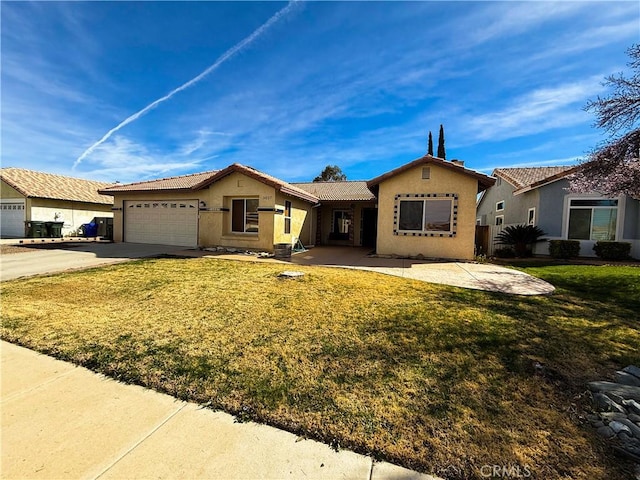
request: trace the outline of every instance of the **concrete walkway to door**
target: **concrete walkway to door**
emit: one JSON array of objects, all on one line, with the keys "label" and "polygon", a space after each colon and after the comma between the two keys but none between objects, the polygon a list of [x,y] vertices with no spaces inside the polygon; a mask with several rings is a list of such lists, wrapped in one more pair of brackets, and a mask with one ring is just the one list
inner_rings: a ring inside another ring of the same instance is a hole
[{"label": "concrete walkway to door", "polygon": [[543,295],[552,293],[555,289],[551,284],[520,271],[491,264],[481,264],[469,262],[446,262],[397,258],[381,258],[370,256],[371,249],[347,247],[316,247],[308,251],[293,255],[291,259],[292,263],[303,265],[316,265],[339,266],[391,275],[428,282],[472,289],[521,295]]},{"label": "concrete walkway to door", "polygon": [[331,266],[370,271],[428,282],[472,289],[521,295],[545,295],[553,292],[556,288],[547,282],[517,270],[491,264],[481,264],[470,262],[452,262],[404,259],[381,258],[370,255],[371,249],[366,248],[322,246],[311,248],[307,251],[293,254],[290,260],[262,259],[243,254],[216,253],[204,251],[195,251],[175,252],[187,256],[209,256],[226,259],[276,262],[301,265]]}]

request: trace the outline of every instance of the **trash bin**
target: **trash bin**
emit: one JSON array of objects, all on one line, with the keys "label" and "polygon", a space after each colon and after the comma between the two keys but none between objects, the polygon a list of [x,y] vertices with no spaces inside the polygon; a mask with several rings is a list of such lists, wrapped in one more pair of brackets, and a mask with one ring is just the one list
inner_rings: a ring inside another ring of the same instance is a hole
[{"label": "trash bin", "polygon": [[39,221],[25,221],[25,237],[30,238],[39,238],[46,237],[47,234],[45,222]]},{"label": "trash bin", "polygon": [[275,244],[274,247],[274,257],[277,258],[282,259],[286,259],[291,257],[292,248],[291,244],[287,243],[283,243],[281,244]]},{"label": "trash bin", "polygon": [[113,217],[95,217],[91,222],[97,224],[97,236],[105,238],[112,239],[113,237]]},{"label": "trash bin", "polygon": [[90,223],[82,224],[79,230],[79,232],[80,236],[89,237],[96,237],[97,235],[98,225],[94,222]]},{"label": "trash bin", "polygon": [[46,236],[53,238],[62,238],[62,230],[64,223],[65,222],[46,222],[47,233],[48,235]]}]

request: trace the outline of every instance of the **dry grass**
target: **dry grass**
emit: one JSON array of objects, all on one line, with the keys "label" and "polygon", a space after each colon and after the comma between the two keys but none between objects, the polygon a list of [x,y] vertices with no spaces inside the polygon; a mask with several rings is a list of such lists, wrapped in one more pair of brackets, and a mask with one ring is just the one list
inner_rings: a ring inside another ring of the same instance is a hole
[{"label": "dry grass", "polygon": [[[283,266],[208,259],[158,259],[48,277],[3,283],[2,336],[6,339],[69,360],[128,382],[136,383],[237,414],[240,419],[252,419],[448,478],[482,478],[480,467],[487,465],[528,467],[535,479],[579,478],[600,479],[626,478],[629,465],[611,457],[611,452],[580,417],[589,406],[584,382],[607,377],[616,369],[640,361],[640,333],[636,319],[640,304],[640,269],[629,267],[540,267],[531,271],[554,282],[559,291],[551,297],[516,297],[427,284],[368,272],[315,267],[298,267],[307,274],[299,279],[278,279]],[[534,368],[535,361],[546,365],[543,375]]]},{"label": "dry grass", "polygon": [[21,246],[13,245],[0,245],[0,255],[14,254],[19,253],[26,253],[36,251],[38,251],[34,249]]}]

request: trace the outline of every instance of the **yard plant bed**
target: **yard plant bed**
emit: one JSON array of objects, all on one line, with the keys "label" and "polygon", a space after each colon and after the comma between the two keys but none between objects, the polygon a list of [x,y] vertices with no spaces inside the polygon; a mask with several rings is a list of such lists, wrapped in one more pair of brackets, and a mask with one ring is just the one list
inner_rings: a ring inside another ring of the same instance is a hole
[{"label": "yard plant bed", "polygon": [[545,266],[524,269],[556,285],[556,294],[544,297],[510,296],[423,283],[374,273],[333,268],[295,267],[306,275],[292,280],[277,277],[287,266],[211,259],[164,259],[140,261],[79,272],[2,283],[2,338],[79,364],[126,382],[140,384],[237,415],[240,420],[254,420],[446,478],[486,478],[486,466],[496,465],[540,479],[629,479],[632,465],[614,457],[606,442],[597,437],[583,415],[591,409],[585,382],[610,377],[617,368],[640,363],[640,328],[637,320],[640,309],[640,268],[593,266]]}]

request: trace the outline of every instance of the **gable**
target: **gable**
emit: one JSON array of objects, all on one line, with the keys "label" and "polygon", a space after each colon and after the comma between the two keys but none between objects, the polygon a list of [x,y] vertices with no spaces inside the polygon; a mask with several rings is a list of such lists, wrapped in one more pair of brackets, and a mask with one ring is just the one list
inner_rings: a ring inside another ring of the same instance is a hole
[{"label": "gable", "polygon": [[25,195],[20,192],[7,183],[2,179],[0,187],[0,198],[17,198],[22,199],[26,198]]},{"label": "gable", "polygon": [[[477,185],[477,180],[471,176],[463,174],[459,171],[449,169],[437,164],[418,164],[411,168],[402,171],[391,177],[386,178],[379,186],[380,192],[413,193],[420,193],[424,192],[437,193],[445,193],[465,191],[471,191],[475,196]],[[430,178],[422,178],[426,176]]]},{"label": "gable", "polygon": [[399,167],[369,181],[367,185],[372,189],[385,182],[405,172],[422,166],[427,167],[432,166],[451,171],[460,178],[467,177],[475,179],[478,193],[490,187],[495,183],[495,179],[476,171],[468,169],[463,166],[463,162],[457,161],[448,161],[429,155],[427,155]]}]

